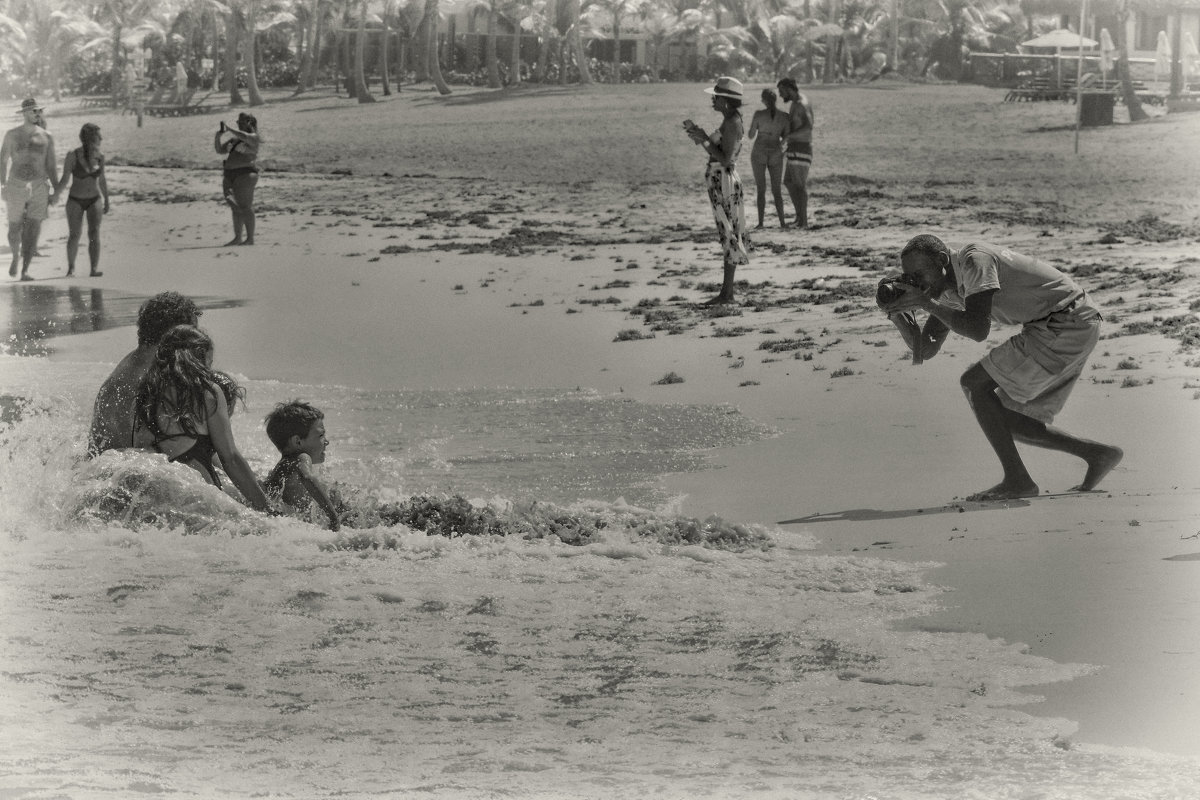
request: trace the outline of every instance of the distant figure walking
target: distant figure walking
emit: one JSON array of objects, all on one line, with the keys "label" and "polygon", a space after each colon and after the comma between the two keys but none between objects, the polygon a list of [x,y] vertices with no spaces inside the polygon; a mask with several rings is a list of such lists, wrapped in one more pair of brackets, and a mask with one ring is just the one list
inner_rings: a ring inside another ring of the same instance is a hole
[{"label": "distant figure walking", "polygon": [[815,120],[812,106],[807,97],[799,92],[796,81],[788,76],[777,83],[780,97],[790,103],[786,156],[786,168],[783,183],[788,190],[796,213],[796,226],[801,229],[808,229],[808,194],[807,183],[813,158],[813,131]]},{"label": "distant figure walking", "polygon": [[[1087,463],[1084,479],[1070,491],[1092,491],[1121,460],[1124,452],[1118,447],[1073,436],[1049,425],[1065,403],[1099,337],[1101,315],[1084,290],[1068,276],[1043,261],[980,241],[952,250],[938,237],[925,234],[910,239],[901,252],[902,278],[884,278],[877,301],[913,351],[915,364],[936,355],[951,331],[981,343],[990,336],[992,323],[1020,325],[1021,331],[989,352],[961,376],[960,383],[979,425],[1002,465],[1003,481],[966,499],[989,501],[1037,496],[1041,491],[1028,472],[1017,449],[1016,442],[1070,454]],[[928,321],[920,328],[911,311],[928,311]]]},{"label": "distant figure walking", "polygon": [[[88,232],[88,250],[90,265],[90,277],[99,277],[103,273],[98,269],[101,249],[100,231],[102,216],[110,211],[109,195],[104,169],[104,157],[100,149],[102,138],[99,126],[93,123],[83,124],[80,134],[82,146],[69,152],[65,158],[61,177],[56,183],[52,202],[56,203],[64,187],[71,183],[65,207],[69,230],[66,248],[68,267],[66,275],[70,277],[74,275],[77,252],[82,233],[83,221],[86,216]],[[97,202],[103,199],[102,208]]]},{"label": "distant figure walking", "polygon": [[712,108],[724,116],[720,128],[710,135],[691,120],[684,120],[684,126],[689,138],[704,149],[708,156],[706,175],[707,188],[723,253],[723,278],[721,291],[708,303],[715,304],[733,303],[734,298],[734,282],[736,267],[749,261],[744,211],[743,187],[736,169],[736,160],[740,152],[744,129],[740,111],[743,95],[742,82],[730,77],[720,77],[713,88],[704,90],[712,96]]},{"label": "distant figure walking", "polygon": [[41,124],[41,108],[32,97],[22,101],[20,110],[24,118],[23,123],[7,132],[0,147],[0,193],[6,205],[8,224],[8,241],[13,255],[8,276],[16,278],[20,269],[20,279],[24,281],[32,280],[28,273],[31,261],[36,252],[42,222],[47,218],[51,186],[54,181],[56,162],[53,138]]},{"label": "distant figure walking", "polygon": [[750,160],[756,187],[757,199],[758,230],[764,227],[766,180],[768,173],[775,207],[781,228],[786,227],[781,185],[784,161],[784,143],[789,123],[789,116],[776,108],[777,94],[770,89],[764,89],[761,95],[765,108],[754,112],[747,136],[753,143]]},{"label": "distant figure walking", "polygon": [[214,145],[217,152],[224,155],[222,192],[225,201],[231,208],[234,237],[225,246],[254,245],[255,229],[254,197],[259,175],[257,162],[260,146],[264,140],[259,133],[257,120],[253,115],[243,112],[238,115],[236,130],[222,122],[214,139]]},{"label": "distant figure walking", "polygon": [[153,435],[153,447],[170,461],[185,464],[200,473],[208,483],[221,488],[222,483],[213,461],[214,456],[219,456],[221,466],[248,503],[258,511],[270,511],[270,505],[250,466],[236,446],[230,422],[230,415],[238,399],[244,399],[245,392],[229,375],[212,370],[214,346],[211,337],[192,325],[179,325],[169,330],[159,343],[154,360],[139,387],[136,399],[137,421]]}]

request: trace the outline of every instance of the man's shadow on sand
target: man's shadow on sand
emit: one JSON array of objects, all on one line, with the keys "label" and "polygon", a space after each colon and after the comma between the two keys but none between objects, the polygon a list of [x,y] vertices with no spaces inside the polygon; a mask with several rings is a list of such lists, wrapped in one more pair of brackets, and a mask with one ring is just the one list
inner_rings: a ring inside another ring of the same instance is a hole
[{"label": "man's shadow on sand", "polygon": [[955,501],[947,505],[893,510],[863,508],[813,514],[803,517],[780,521],[779,525],[824,522],[891,520],[919,516],[929,516],[948,513],[963,513],[976,511],[999,510],[1031,506],[1033,502],[1050,499],[1107,495],[1106,491],[1098,490],[1089,492],[1069,492],[1047,493],[1035,497],[1014,499],[999,501]]}]

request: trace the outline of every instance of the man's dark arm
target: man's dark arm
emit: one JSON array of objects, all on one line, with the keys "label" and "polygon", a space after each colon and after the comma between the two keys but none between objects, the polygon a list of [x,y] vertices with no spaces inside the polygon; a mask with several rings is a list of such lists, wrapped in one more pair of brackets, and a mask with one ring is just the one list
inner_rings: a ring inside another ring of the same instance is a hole
[{"label": "man's dark arm", "polygon": [[965,309],[961,311],[924,296],[918,307],[927,311],[931,314],[930,324],[935,318],[945,325],[949,330],[978,342],[984,341],[990,333],[992,298],[997,289],[990,289],[968,296],[965,300]]}]

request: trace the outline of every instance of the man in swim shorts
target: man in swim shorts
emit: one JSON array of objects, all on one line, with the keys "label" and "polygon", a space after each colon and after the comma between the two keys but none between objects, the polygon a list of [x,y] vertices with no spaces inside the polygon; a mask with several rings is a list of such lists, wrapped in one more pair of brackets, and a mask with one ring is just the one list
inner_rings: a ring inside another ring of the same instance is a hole
[{"label": "man in swim shorts", "polygon": [[8,239],[12,253],[12,260],[9,271],[10,277],[17,277],[20,266],[20,280],[32,280],[27,273],[36,248],[42,222],[47,216],[51,185],[55,176],[56,162],[53,137],[39,124],[41,109],[32,97],[22,101],[23,123],[7,132],[0,147],[0,192],[6,205],[8,224]]},{"label": "man in swim shorts", "polygon": [[[1120,461],[1124,453],[1117,447],[1077,437],[1049,425],[1065,403],[1099,337],[1101,317],[1084,290],[1068,276],[1044,262],[998,246],[976,242],[953,251],[937,236],[922,234],[909,241],[900,255],[905,282],[888,279],[900,296],[878,302],[913,351],[916,364],[937,354],[950,331],[982,343],[990,335],[992,323],[1021,326],[1020,332],[993,349],[959,379],[977,421],[1001,463],[1004,477],[998,485],[966,498],[970,500],[1002,500],[1036,496],[1040,491],[1018,453],[1016,442],[1071,454],[1083,460],[1087,468],[1082,481],[1071,491],[1091,491]],[[917,326],[913,311],[928,311],[929,317],[923,328]]]},{"label": "man in swim shorts", "polygon": [[812,106],[808,98],[799,92],[797,82],[792,77],[785,77],[777,83],[780,98],[790,103],[788,130],[786,138],[785,166],[783,184],[787,189],[796,213],[795,227],[805,230],[808,226],[807,206],[808,202],[807,181],[813,158],[813,131],[815,119]]},{"label": "man in swim shorts", "polygon": [[138,347],[126,355],[103,383],[96,398],[88,440],[88,454],[94,456],[106,450],[136,447],[145,448],[153,444],[153,435],[135,425],[135,399],[138,387],[152,364],[160,341],[167,332],[177,325],[196,325],[202,312],[192,300],[176,292],[169,291],[160,293],[146,300],[139,309],[137,321]]}]

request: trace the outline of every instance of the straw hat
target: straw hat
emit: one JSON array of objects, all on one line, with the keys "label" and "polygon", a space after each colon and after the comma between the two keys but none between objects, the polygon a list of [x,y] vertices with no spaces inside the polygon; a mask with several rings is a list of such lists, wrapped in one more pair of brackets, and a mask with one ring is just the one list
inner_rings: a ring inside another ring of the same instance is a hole
[{"label": "straw hat", "polygon": [[39,105],[35,99],[31,97],[22,101],[20,111],[22,113],[29,110],[42,111],[43,107]]},{"label": "straw hat", "polygon": [[741,100],[743,97],[743,83],[735,78],[727,77],[719,77],[714,87],[704,90],[709,94]]}]

